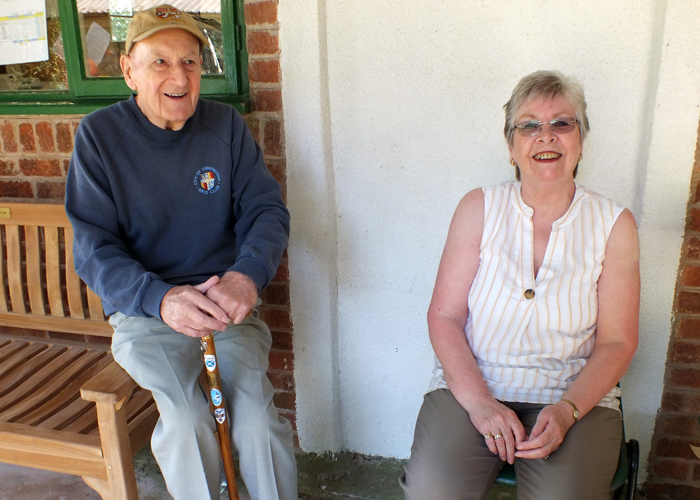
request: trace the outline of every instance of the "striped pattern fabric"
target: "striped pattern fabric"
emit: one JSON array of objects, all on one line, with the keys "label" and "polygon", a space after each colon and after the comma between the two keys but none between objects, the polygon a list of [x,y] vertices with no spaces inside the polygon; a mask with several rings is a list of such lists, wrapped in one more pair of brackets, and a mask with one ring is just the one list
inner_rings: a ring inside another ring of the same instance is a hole
[{"label": "striped pattern fabric", "polygon": [[[578,185],[571,206],[561,218],[554,222],[543,262],[536,279],[534,273],[534,230],[532,220],[533,210],[522,201],[520,182],[509,182],[483,189],[485,200],[485,218],[480,253],[480,265],[469,293],[469,315],[465,330],[468,341],[484,379],[492,395],[498,400],[546,404],[558,401],[585,365],[593,350],[597,317],[597,287],[608,239],[613,226],[624,207]],[[430,390],[447,387],[438,359]],[[615,387],[598,405],[617,409],[618,387]]]}]

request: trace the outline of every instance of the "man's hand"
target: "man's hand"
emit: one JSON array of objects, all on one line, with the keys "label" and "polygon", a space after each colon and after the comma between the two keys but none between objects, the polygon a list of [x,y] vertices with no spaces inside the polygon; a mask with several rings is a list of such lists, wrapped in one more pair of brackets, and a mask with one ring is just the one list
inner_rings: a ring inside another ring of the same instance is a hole
[{"label": "man's hand", "polygon": [[552,404],[544,407],[539,414],[535,425],[528,439],[517,446],[518,451],[515,456],[518,458],[527,458],[531,459],[548,457],[552,452],[556,451],[563,441],[570,427],[575,423],[570,409],[566,406],[562,404]]},{"label": "man's hand", "polygon": [[170,289],[162,299],[160,310],[163,321],[176,331],[192,337],[202,337],[214,331],[223,331],[226,327],[228,320],[225,312],[204,295],[219,282],[218,276],[214,276],[204,283],[196,286],[177,286]]},{"label": "man's hand", "polygon": [[215,284],[207,291],[207,298],[214,302],[218,307],[224,311],[228,318],[236,324],[242,322],[255,305],[258,298],[258,291],[257,286],[249,276],[235,271],[229,271]]}]

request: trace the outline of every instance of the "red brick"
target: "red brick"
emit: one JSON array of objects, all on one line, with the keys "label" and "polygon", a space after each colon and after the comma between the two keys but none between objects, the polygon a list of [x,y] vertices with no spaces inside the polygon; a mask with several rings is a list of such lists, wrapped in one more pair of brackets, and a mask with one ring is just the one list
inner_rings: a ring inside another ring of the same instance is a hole
[{"label": "red brick", "polygon": [[0,197],[15,198],[33,198],[34,196],[31,184],[27,182],[17,181],[0,181]]},{"label": "red brick", "polygon": [[66,160],[68,159],[64,160],[63,161],[63,174],[61,175],[67,175],[69,168],[70,164],[70,160]]},{"label": "red brick", "polygon": [[24,175],[31,176],[50,176],[59,177],[63,175],[58,159],[50,160],[20,159],[19,164],[20,170]]},{"label": "red brick", "polygon": [[50,200],[63,200],[65,195],[65,182],[41,182],[37,184],[37,198],[41,199]]},{"label": "red brick", "polygon": [[243,116],[256,142],[260,145],[260,123],[259,118],[250,114],[248,114]]},{"label": "red brick", "polygon": [[5,153],[13,153],[18,151],[18,146],[15,137],[14,129],[12,123],[6,121],[6,122],[0,125],[0,135],[2,138]]},{"label": "red brick", "polygon": [[696,313],[700,313],[700,293],[689,291],[681,291],[678,296],[677,308],[677,312]]},{"label": "red brick", "polygon": [[290,312],[289,310],[264,307],[265,308],[261,308],[261,315],[266,324],[272,329],[292,329],[292,324]]},{"label": "red brick", "polygon": [[251,82],[258,83],[278,83],[280,80],[280,64],[278,60],[254,60],[249,63],[249,77]]},{"label": "red brick", "polygon": [[700,446],[700,442],[696,441],[688,441],[676,439],[663,438],[658,440],[656,447],[656,455],[662,457],[672,457],[692,460],[693,459],[697,460],[697,458],[690,447],[691,444],[695,446]]},{"label": "red brick", "polygon": [[671,411],[696,415],[700,414],[700,394],[685,392],[665,391],[662,398],[662,410]]},{"label": "red brick", "polygon": [[700,481],[700,464],[696,464],[693,468],[693,472],[692,477],[693,481]]},{"label": "red brick", "polygon": [[51,125],[47,122],[41,122],[36,124],[36,133],[39,143],[39,147],[42,152],[55,152],[55,144],[53,136],[53,131]]},{"label": "red brick", "polygon": [[277,3],[273,1],[268,1],[264,2],[258,2],[244,5],[244,16],[247,25],[274,24],[277,22]]},{"label": "red brick", "polygon": [[696,237],[691,237],[687,243],[686,250],[686,258],[690,260],[700,260],[700,239]]},{"label": "red brick", "polygon": [[71,126],[67,123],[58,123],[56,126],[57,141],[58,145],[58,151],[66,153],[72,152],[73,146],[71,134]]},{"label": "red brick", "polygon": [[279,42],[277,34],[274,34],[268,31],[249,30],[247,34],[247,47],[249,55],[272,55],[279,52]]},{"label": "red brick", "polygon": [[111,346],[111,341],[112,341],[111,337],[93,336],[86,336],[86,339],[88,343],[95,344]]},{"label": "red brick", "polygon": [[298,430],[297,429],[297,426],[296,413],[291,411],[278,411],[278,414],[284,417],[288,420],[289,420],[291,424],[294,431]]},{"label": "red brick", "polygon": [[696,370],[687,368],[676,368],[671,371],[670,385],[675,387],[696,388],[700,388],[700,370]]},{"label": "red brick", "polygon": [[19,124],[20,141],[22,145],[23,152],[35,152],[36,150],[34,134],[33,128],[31,124],[27,123]]},{"label": "red brick", "polygon": [[293,370],[294,366],[293,359],[293,354],[288,351],[278,351],[272,350],[269,355],[269,370],[285,371],[289,371]]},{"label": "red brick", "polygon": [[27,336],[37,338],[48,338],[48,332],[43,330],[38,330],[21,328],[4,326],[0,326],[0,333],[11,335],[20,336]]},{"label": "red brick", "polygon": [[289,290],[289,285],[284,283],[272,283],[263,291],[262,296],[263,301],[267,304],[288,306],[290,301]]},{"label": "red brick", "polygon": [[692,363],[700,362],[700,344],[694,344],[687,342],[676,341],[673,345],[669,357],[669,362]]},{"label": "red brick", "polygon": [[279,350],[293,351],[293,340],[291,332],[286,332],[272,331],[272,349]]},{"label": "red brick", "polygon": [[700,424],[696,416],[690,417],[679,417],[668,417],[662,420],[661,427],[664,435],[669,436],[676,436],[692,438],[700,438]]},{"label": "red brick", "polygon": [[291,392],[275,392],[273,399],[275,404],[276,408],[291,410],[296,410],[296,398],[295,393]]},{"label": "red brick", "polygon": [[649,500],[698,500],[700,497],[700,487],[689,486],[678,484],[663,483],[661,484],[651,484],[646,487],[646,495]]},{"label": "red brick", "polygon": [[77,129],[79,125],[80,121],[74,121],[73,123],[72,121],[73,134],[75,135],[77,131]]},{"label": "red brick", "polygon": [[275,179],[282,187],[286,187],[286,163],[284,159],[266,159],[265,162],[270,172]]},{"label": "red brick", "polygon": [[676,334],[677,338],[688,339],[696,339],[700,340],[700,319],[691,318],[687,318],[680,321],[678,325]]},{"label": "red brick", "polygon": [[700,266],[686,266],[682,269],[681,276],[681,284],[688,286],[693,286],[695,287],[700,286]]},{"label": "red brick", "polygon": [[251,104],[253,111],[270,112],[280,111],[282,108],[282,95],[280,90],[261,90],[252,92],[251,99]]},{"label": "red brick", "polygon": [[288,263],[285,261],[283,261],[279,264],[276,275],[273,277],[272,282],[289,282],[289,274]]},{"label": "red brick", "polygon": [[284,156],[284,147],[282,135],[282,127],[280,122],[276,120],[272,120],[265,123],[264,132],[265,132],[264,141],[264,154],[267,156],[275,156],[277,157]]},{"label": "red brick", "polygon": [[14,169],[14,162],[10,161],[5,162],[5,161],[0,160],[0,175],[8,176],[13,175],[17,174],[16,173]]},{"label": "red brick", "polygon": [[693,231],[700,231],[700,209],[696,208],[692,208],[688,216],[688,228]]},{"label": "red brick", "polygon": [[688,477],[689,466],[687,462],[671,460],[661,460],[653,465],[653,474],[660,477],[680,480],[684,480]]},{"label": "red brick", "polygon": [[293,372],[287,371],[271,371],[267,374],[272,384],[275,389],[291,391],[295,390],[294,389],[294,379]]}]

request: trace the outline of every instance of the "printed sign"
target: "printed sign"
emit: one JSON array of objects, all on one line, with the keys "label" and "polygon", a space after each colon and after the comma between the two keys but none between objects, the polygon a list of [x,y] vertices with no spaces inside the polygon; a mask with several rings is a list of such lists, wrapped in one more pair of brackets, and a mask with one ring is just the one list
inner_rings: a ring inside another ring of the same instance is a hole
[{"label": "printed sign", "polygon": [[204,354],[205,365],[206,367],[209,372],[213,372],[215,370],[216,366],[216,357],[213,355]]},{"label": "printed sign", "polygon": [[222,396],[221,392],[217,389],[212,389],[211,392],[211,396],[212,402],[214,406],[220,406],[222,403]]},{"label": "printed sign", "polygon": [[225,409],[221,408],[217,408],[216,410],[215,408],[215,415],[216,421],[220,424],[221,424],[225,421],[226,417],[226,413]]}]

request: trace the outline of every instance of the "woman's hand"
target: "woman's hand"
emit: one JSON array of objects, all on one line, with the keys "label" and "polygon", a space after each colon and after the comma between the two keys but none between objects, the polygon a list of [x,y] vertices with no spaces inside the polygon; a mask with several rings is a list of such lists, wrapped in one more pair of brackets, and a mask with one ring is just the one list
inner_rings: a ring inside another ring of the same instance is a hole
[{"label": "woman's hand", "polygon": [[[489,395],[479,398],[467,409],[471,421],[475,428],[484,436],[486,444],[491,452],[498,455],[504,461],[513,464],[516,456],[517,446],[526,439],[525,429],[515,413]],[[494,437],[487,437],[489,435]]]},{"label": "woman's hand", "polygon": [[529,437],[524,441],[517,445],[517,452],[514,457],[530,459],[547,458],[552,453],[557,450],[563,441],[569,429],[575,422],[570,408],[568,408],[565,404],[556,404],[545,406],[539,414],[535,425],[532,430]]}]

